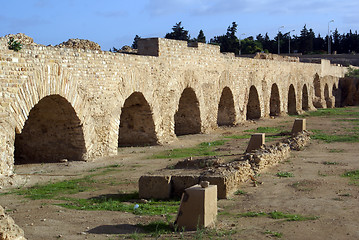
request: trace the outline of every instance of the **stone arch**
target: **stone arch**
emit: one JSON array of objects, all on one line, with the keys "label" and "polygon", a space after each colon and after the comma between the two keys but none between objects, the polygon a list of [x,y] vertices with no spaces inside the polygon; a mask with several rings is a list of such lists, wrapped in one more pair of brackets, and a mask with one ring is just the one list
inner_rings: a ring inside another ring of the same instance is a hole
[{"label": "stone arch", "polygon": [[308,85],[304,84],[302,90],[302,110],[307,111],[309,110],[309,98],[307,86]]},{"label": "stone arch", "polygon": [[270,116],[279,116],[280,114],[280,99],[279,90],[277,84],[273,83],[271,88],[270,105]]},{"label": "stone arch", "polygon": [[196,134],[201,132],[201,122],[200,113],[199,102],[195,93],[193,89],[188,87],[182,93],[179,102],[178,109],[174,116],[175,125],[174,129],[177,136],[191,134]]},{"label": "stone arch", "polygon": [[288,103],[287,107],[288,111],[288,114],[292,115],[296,115],[297,114],[296,105],[296,97],[295,90],[293,84],[291,84],[289,88],[288,95]]},{"label": "stone arch", "polygon": [[259,119],[261,116],[261,112],[259,98],[258,93],[256,87],[252,85],[250,88],[248,101],[247,106],[247,112],[246,116],[247,120],[252,119]]},{"label": "stone arch", "polygon": [[229,87],[225,87],[222,92],[220,100],[218,107],[217,122],[218,125],[221,126],[225,125],[230,126],[234,125],[235,119],[236,121],[236,116],[234,106],[233,94]]},{"label": "stone arch", "polygon": [[118,142],[118,146],[138,146],[153,145],[157,144],[158,139],[156,135],[154,122],[153,119],[153,114],[150,106],[141,92],[134,92],[126,99],[124,105],[121,110]]},{"label": "stone arch", "polygon": [[70,103],[62,96],[56,94],[43,97],[30,111],[28,117],[21,132],[15,128],[14,156],[15,160],[15,164],[51,162],[57,162],[62,159],[66,159],[73,161],[83,160],[83,156],[86,152],[83,130],[83,126],[74,109]]},{"label": "stone arch", "polygon": [[329,94],[329,89],[328,84],[325,84],[324,93],[325,100],[327,108],[331,108],[332,106],[332,101]]}]

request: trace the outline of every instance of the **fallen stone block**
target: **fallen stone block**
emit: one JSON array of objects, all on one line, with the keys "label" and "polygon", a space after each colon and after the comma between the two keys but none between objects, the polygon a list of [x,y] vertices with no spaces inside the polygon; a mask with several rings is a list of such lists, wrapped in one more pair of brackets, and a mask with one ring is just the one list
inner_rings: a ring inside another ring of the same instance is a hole
[{"label": "fallen stone block", "polygon": [[141,176],[139,180],[139,197],[147,199],[151,198],[160,199],[169,199],[171,196],[171,176]]}]

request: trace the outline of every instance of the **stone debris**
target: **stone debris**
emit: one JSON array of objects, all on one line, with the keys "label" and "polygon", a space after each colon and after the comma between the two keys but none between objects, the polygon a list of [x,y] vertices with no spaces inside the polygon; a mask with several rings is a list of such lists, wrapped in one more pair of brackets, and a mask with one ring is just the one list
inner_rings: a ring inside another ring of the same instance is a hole
[{"label": "stone debris", "polygon": [[[291,150],[301,150],[309,143],[310,135],[308,131],[303,131],[283,141],[269,146],[263,145],[257,150],[245,154],[238,159],[231,162],[225,163],[215,157],[208,157],[209,161],[213,161],[214,158],[220,161],[215,161],[217,165],[209,164],[211,166],[199,167],[200,173],[184,174],[181,172],[178,176],[176,173],[160,176],[142,176],[139,181],[139,194],[141,198],[149,198],[147,197],[162,199],[181,196],[186,189],[194,185],[199,184],[203,181],[208,181],[210,185],[217,185],[217,195],[219,199],[225,199],[230,197],[238,188],[241,183],[251,180],[255,186],[263,183],[253,177],[262,171],[266,168],[277,164],[289,158]],[[186,159],[176,165],[185,168],[189,171],[195,166],[199,166],[203,159],[194,160]],[[188,163],[193,161],[193,164]]]},{"label": "stone debris", "polygon": [[55,47],[62,48],[68,48],[79,49],[90,50],[94,50],[101,51],[101,49],[100,45],[92,41],[83,39],[70,39],[67,41],[62,43],[55,46]]},{"label": "stone debris", "polygon": [[299,57],[282,56],[277,54],[265,53],[257,53],[254,57],[254,59],[261,59],[274,60],[278,61],[295,62],[300,62]]},{"label": "stone debris", "polygon": [[16,225],[14,221],[11,217],[6,215],[5,212],[4,208],[1,206],[0,207],[0,240],[26,240],[26,238],[24,236],[24,231],[17,225]]},{"label": "stone debris", "polygon": [[30,37],[22,33],[19,33],[15,34],[9,34],[4,37],[8,40],[10,40],[10,38],[13,38],[14,40],[19,42],[23,45],[38,45],[35,43],[34,42],[33,38]]}]

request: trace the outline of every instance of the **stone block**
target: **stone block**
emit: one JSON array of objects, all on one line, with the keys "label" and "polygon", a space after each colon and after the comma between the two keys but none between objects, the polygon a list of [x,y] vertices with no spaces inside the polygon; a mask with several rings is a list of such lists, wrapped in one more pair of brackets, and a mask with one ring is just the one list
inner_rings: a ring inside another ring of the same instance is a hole
[{"label": "stone block", "polygon": [[195,230],[199,228],[204,228],[212,225],[215,223],[217,215],[217,185],[209,185],[208,187],[204,188],[199,185],[196,185],[189,188],[185,189],[185,192],[182,196],[181,202],[177,217],[175,223],[180,229],[184,228],[186,230]]},{"label": "stone block", "polygon": [[263,145],[265,144],[265,133],[254,133],[256,134],[252,134],[252,135],[247,148],[246,151],[248,153],[258,149]]},{"label": "stone block", "polygon": [[171,177],[172,185],[172,196],[176,197],[180,197],[184,193],[185,189],[190,187],[199,183],[199,176],[197,175],[179,175],[177,176],[173,176]]},{"label": "stone block", "polygon": [[212,185],[216,185],[217,187],[217,193],[218,199],[227,199],[237,190],[238,186],[238,185],[241,181],[240,180],[235,172],[231,173],[228,173],[228,174],[224,176],[220,175],[214,176],[205,176],[201,177],[200,181],[207,181]]},{"label": "stone block", "polygon": [[297,132],[301,132],[305,130],[306,130],[306,119],[295,119],[292,129],[291,133],[294,134],[299,133]]},{"label": "stone block", "polygon": [[169,199],[171,195],[171,176],[141,176],[139,180],[139,197],[147,199],[151,198],[160,199]]}]

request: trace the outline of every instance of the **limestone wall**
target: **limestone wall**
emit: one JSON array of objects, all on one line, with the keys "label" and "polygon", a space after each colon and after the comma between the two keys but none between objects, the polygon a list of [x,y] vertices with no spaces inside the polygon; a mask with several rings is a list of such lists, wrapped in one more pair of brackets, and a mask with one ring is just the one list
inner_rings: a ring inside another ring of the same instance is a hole
[{"label": "limestone wall", "polygon": [[[7,49],[8,37],[0,38],[0,132],[1,138],[0,175],[8,175],[12,173],[14,162],[14,152],[15,136],[20,136],[27,122],[30,126],[29,134],[41,138],[48,133],[50,128],[56,128],[56,118],[42,123],[35,127],[28,118],[35,105],[54,107],[64,111],[62,121],[73,121],[73,125],[60,128],[64,138],[74,138],[74,132],[81,133],[63,148],[78,149],[81,159],[86,160],[98,157],[116,154],[119,140],[119,127],[128,135],[148,137],[148,144],[169,142],[176,138],[175,119],[195,120],[195,124],[200,126],[195,132],[207,132],[217,127],[218,107],[226,107],[225,104],[219,104],[224,88],[226,96],[232,94],[233,105],[229,99],[224,102],[234,106],[227,106],[231,110],[226,110],[232,119],[226,120],[222,110],[220,117],[220,122],[230,121],[236,123],[246,120],[248,101],[255,102],[248,105],[261,111],[254,116],[267,117],[271,114],[270,109],[277,107],[278,114],[287,114],[288,107],[297,111],[314,109],[313,102],[315,98],[314,79],[319,79],[319,101],[323,101],[323,107],[327,107],[326,103],[333,98],[331,89],[337,85],[338,78],[343,76],[345,69],[331,65],[325,61],[320,64],[314,64],[257,59],[237,58],[232,54],[220,54],[218,46],[198,43],[188,47],[186,42],[164,39],[146,39],[139,41],[139,55],[87,50],[49,47],[33,44],[25,45],[19,53]],[[56,155],[57,143],[47,144],[45,156]],[[139,116],[135,111],[128,110],[120,125],[122,110],[139,106],[143,114]],[[248,98],[251,85],[257,91],[258,101]],[[183,92],[190,92],[189,103],[179,104]],[[273,84],[277,86],[279,95],[270,95]],[[132,97],[134,93],[143,99],[139,102]],[[69,154],[60,157],[78,160]],[[185,110],[180,106],[190,106],[191,110]],[[330,91],[325,93],[325,85],[329,86]],[[55,101],[49,104],[47,96]],[[60,156],[51,159],[55,162]],[[61,101],[63,106],[55,105]],[[295,90],[289,93],[290,88]],[[43,150],[36,154],[41,155]]]}]

